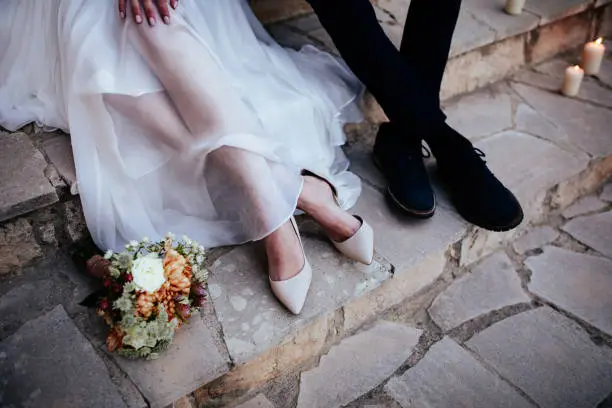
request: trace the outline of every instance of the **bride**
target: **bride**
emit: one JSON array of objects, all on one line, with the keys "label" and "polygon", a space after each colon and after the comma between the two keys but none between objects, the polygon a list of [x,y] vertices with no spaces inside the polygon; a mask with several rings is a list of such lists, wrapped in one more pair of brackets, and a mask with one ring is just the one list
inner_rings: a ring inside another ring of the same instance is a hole
[{"label": "bride", "polygon": [[340,147],[344,142],[343,123],[362,120],[357,105],[362,86],[340,61],[309,46],[298,52],[281,48],[267,33],[243,0],[158,0],[155,8],[151,0],[72,0],[70,0],[3,0],[0,21],[0,126],[13,131],[32,121],[49,128],[59,128],[71,134],[81,200],[90,233],[99,248],[120,250],[128,241],[146,236],[160,239],[167,231],[188,235],[208,247],[263,240],[267,254],[270,283],[275,296],[292,312],[298,315],[303,307],[313,274],[304,253],[293,216],[297,209],[307,213],[320,224],[334,245],[344,254],[362,263],[372,263],[374,234],[366,222],[344,211],[355,203],[361,189],[359,179],[348,171],[348,162]]}]

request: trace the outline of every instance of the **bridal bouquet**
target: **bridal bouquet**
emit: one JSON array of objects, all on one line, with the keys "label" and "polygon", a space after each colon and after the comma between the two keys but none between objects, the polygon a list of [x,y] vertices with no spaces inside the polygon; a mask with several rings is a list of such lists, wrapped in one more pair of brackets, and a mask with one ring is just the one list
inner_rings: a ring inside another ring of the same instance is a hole
[{"label": "bridal bouquet", "polygon": [[172,234],[168,234],[165,239],[159,242],[151,242],[145,238],[141,242],[133,241],[126,246],[126,250],[120,253],[107,252],[103,257],[98,255],[90,259],[87,264],[89,272],[102,280],[104,288],[101,296],[97,298],[97,313],[103,318],[110,328],[106,341],[109,351],[115,351],[128,358],[138,358],[155,359],[171,345],[175,330],[203,305],[206,295],[207,270],[203,266],[206,253],[204,248],[185,236],[181,242],[174,242]]}]

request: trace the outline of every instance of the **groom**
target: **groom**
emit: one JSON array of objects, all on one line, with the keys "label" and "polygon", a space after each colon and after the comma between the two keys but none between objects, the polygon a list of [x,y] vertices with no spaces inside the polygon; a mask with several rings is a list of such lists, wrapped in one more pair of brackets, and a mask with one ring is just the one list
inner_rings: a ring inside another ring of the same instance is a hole
[{"label": "groom", "polygon": [[400,51],[396,49],[379,25],[373,8],[369,0],[307,0],[330,35],[344,60],[375,97],[391,121],[381,125],[375,143],[373,155],[376,163],[388,180],[387,196],[395,206],[414,217],[429,218],[435,213],[436,201],[422,158],[422,140],[426,141],[437,160],[438,173],[458,212],[469,222],[490,230],[503,231],[515,228],[523,220],[523,212],[516,198],[490,171],[483,160],[484,154],[445,122],[446,118],[440,107],[439,92],[462,0],[412,0],[406,21]]},{"label": "groom", "polygon": [[[474,147],[466,138],[446,124],[446,118],[440,107],[439,92],[462,0],[412,0],[406,21],[401,47],[399,52],[385,34],[378,22],[370,0],[307,0],[330,35],[344,60],[375,97],[391,121],[380,126],[373,152],[374,161],[387,178],[388,184],[387,194],[390,201],[401,210],[415,217],[426,218],[433,216],[436,208],[436,201],[422,158],[422,142],[426,141],[437,160],[437,170],[458,212],[468,221],[483,228],[496,231],[507,231],[519,225],[524,217],[521,206],[512,193],[491,173],[484,161],[484,153]],[[153,12],[156,6],[165,23],[169,23],[168,3],[174,8],[178,0],[123,0],[119,0],[119,8],[125,18],[125,8],[130,6],[137,22],[147,21],[153,26],[156,22]]]}]

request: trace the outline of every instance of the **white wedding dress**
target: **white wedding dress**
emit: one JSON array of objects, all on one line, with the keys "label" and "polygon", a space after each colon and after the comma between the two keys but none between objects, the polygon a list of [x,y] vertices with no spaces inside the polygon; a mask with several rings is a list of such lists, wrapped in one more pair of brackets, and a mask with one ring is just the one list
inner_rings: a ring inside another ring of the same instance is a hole
[{"label": "white wedding dress", "polygon": [[155,240],[168,232],[187,235],[208,247],[240,243],[260,239],[287,221],[294,211],[302,185],[300,171],[305,168],[331,181],[337,188],[343,208],[352,207],[361,191],[359,178],[347,171],[348,161],[339,147],[344,143],[343,123],[361,121],[357,103],[363,88],[342,62],[309,46],[298,52],[281,48],[255,18],[245,0],[180,0],[169,27],[159,22],[154,28],[119,19],[115,0],[0,0],[0,126],[13,131],[30,122],[71,133],[79,190],[89,230],[96,243],[103,249],[121,249],[127,241],[147,236]]}]

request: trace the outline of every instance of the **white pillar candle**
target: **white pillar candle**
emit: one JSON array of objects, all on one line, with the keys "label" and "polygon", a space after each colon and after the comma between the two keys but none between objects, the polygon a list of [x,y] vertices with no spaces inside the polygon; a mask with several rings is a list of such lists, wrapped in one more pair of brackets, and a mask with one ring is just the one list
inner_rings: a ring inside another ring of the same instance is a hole
[{"label": "white pillar candle", "polygon": [[513,15],[517,15],[521,14],[526,0],[507,0],[506,6],[505,7],[505,11],[509,14]]},{"label": "white pillar candle", "polygon": [[577,65],[574,66],[571,66],[566,69],[563,85],[561,91],[562,94],[568,96],[575,96],[578,94],[584,75],[584,70]]},{"label": "white pillar candle", "polygon": [[582,60],[582,64],[584,71],[587,75],[596,75],[600,70],[605,51],[605,47],[603,44],[603,40],[604,39],[600,38],[595,41],[587,43],[584,48],[583,53]]}]

